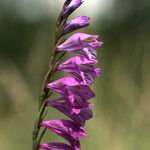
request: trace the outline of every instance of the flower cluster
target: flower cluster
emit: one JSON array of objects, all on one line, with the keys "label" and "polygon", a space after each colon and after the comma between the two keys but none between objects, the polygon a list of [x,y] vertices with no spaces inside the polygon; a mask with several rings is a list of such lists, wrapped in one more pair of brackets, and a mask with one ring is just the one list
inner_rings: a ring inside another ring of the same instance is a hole
[{"label": "flower cluster", "polygon": [[[96,49],[102,46],[103,42],[96,41],[100,37],[97,35],[92,35],[84,33],[76,33],[68,38],[68,39],[59,45],[56,49],[57,53],[68,52],[78,54],[73,57],[58,65],[57,71],[63,71],[70,74],[70,76],[64,77],[48,84],[47,88],[56,92],[60,95],[57,99],[49,100],[46,103],[47,106],[54,108],[59,111],[63,113],[71,119],[67,120],[54,120],[42,121],[40,124],[41,127],[45,127],[67,140],[68,144],[64,143],[57,142],[45,143],[39,145],[39,148],[46,150],[80,150],[80,143],[79,139],[82,138],[87,137],[87,134],[85,132],[84,126],[87,120],[91,119],[93,115],[91,108],[94,104],[88,101],[95,96],[94,92],[90,88],[94,81],[97,77],[101,76],[102,72],[101,69],[97,68],[96,65],[98,63]],[[65,35],[71,32],[89,25],[89,17],[85,16],[80,16],[66,23],[61,31],[61,35]],[[66,0],[60,19],[63,20],[67,18],[72,12],[80,6],[84,2],[81,0]]]}]

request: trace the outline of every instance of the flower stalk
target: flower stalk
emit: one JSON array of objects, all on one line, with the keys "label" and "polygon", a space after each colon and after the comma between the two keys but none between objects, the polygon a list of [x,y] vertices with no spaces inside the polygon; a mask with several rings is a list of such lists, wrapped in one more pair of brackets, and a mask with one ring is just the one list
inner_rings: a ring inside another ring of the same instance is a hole
[{"label": "flower stalk", "polygon": [[63,38],[62,39],[59,35],[60,29],[59,27],[60,25],[60,21],[59,17],[56,25],[55,40],[55,44],[53,49],[52,52],[50,59],[49,69],[47,73],[46,74],[41,91],[40,97],[39,100],[39,106],[38,113],[35,123],[33,131],[33,146],[32,150],[36,150],[40,149],[38,147],[39,143],[41,140],[44,134],[45,134],[46,128],[45,129],[41,135],[40,136],[39,138],[40,127],[41,128],[39,125],[39,124],[43,119],[43,115],[46,109],[46,104],[45,106],[46,101],[50,96],[52,93],[53,92],[49,93],[50,89],[47,88],[47,84],[51,81],[54,74],[56,70],[56,68],[58,64],[62,57],[62,56],[59,57],[56,63],[55,60],[57,55],[56,50],[58,45],[62,42]]}]

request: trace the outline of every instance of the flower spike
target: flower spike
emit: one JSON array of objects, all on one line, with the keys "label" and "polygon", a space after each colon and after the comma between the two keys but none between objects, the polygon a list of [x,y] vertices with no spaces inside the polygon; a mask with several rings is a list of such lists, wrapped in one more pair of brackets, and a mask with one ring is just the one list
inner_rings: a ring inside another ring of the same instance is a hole
[{"label": "flower spike", "polygon": [[[103,45],[103,41],[98,41],[99,35],[88,34],[84,33],[76,33],[72,35],[66,39],[64,37],[65,35],[82,28],[89,26],[90,18],[87,16],[81,16],[71,20],[67,21],[69,15],[73,13],[83,2],[83,0],[66,0],[63,7],[62,11],[59,16],[57,22],[56,29],[55,44],[52,55],[51,54],[50,68],[46,75],[43,86],[40,98],[39,109],[33,132],[33,150],[43,149],[44,150],[81,150],[80,139],[87,137],[84,127],[87,121],[93,117],[92,107],[94,104],[90,100],[95,97],[95,93],[91,89],[91,85],[94,85],[95,79],[102,75],[102,70],[96,66],[98,62],[97,55],[97,48],[99,48]],[[42,138],[46,131],[47,128],[59,136],[65,139],[67,143],[55,142],[47,142],[41,143]],[[67,116],[67,119],[48,120],[44,120],[45,115],[48,108],[53,108],[57,110]],[[52,77],[59,71],[64,72],[69,74],[69,76],[59,78],[54,81]],[[67,53],[73,53],[78,54],[62,62],[62,57]],[[49,98],[53,92],[57,93],[58,97],[53,99]],[[43,131],[40,130],[44,127]]]}]

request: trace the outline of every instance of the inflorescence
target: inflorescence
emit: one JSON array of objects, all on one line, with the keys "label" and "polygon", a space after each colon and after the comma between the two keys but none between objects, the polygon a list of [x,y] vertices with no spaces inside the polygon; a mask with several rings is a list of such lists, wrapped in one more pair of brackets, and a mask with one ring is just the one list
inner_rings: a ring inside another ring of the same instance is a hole
[{"label": "inflorescence", "polygon": [[[95,93],[91,90],[90,85],[94,84],[94,80],[102,74],[102,70],[95,65],[98,63],[96,49],[102,46],[103,42],[98,42],[99,35],[92,35],[84,33],[76,33],[72,35],[67,39],[65,39],[66,34],[70,33],[78,29],[85,27],[89,25],[90,18],[87,16],[80,16],[67,22],[68,16],[79,7],[83,2],[83,0],[66,0],[57,22],[56,35],[55,44],[51,58],[50,65],[50,69],[46,75],[40,98],[39,111],[35,125],[33,133],[33,150],[41,149],[48,150],[80,150],[80,138],[88,137],[85,131],[84,126],[87,120],[91,119],[93,115],[91,108],[94,104],[88,100],[95,97]],[[44,121],[45,111],[47,107],[51,107],[65,114],[69,119],[54,120],[50,120]],[[67,140],[68,143],[53,142],[47,143],[41,143],[41,139],[46,131],[47,128],[63,138]],[[71,76],[63,77],[55,81],[52,81],[52,78],[56,72],[59,72],[60,70],[69,74]],[[77,54],[71,58],[70,58],[63,62],[61,61],[63,57],[66,53],[72,53]],[[59,96],[55,99],[51,99],[49,98],[52,92],[56,92]],[[41,127],[45,127],[41,134]]]}]

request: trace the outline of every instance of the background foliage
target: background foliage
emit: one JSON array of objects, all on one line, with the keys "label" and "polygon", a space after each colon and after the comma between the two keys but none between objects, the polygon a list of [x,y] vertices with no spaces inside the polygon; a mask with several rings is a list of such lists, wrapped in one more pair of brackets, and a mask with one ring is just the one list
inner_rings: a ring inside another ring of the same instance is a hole
[{"label": "background foliage", "polygon": [[[98,33],[102,35],[102,40],[106,44],[98,52],[101,62],[101,66],[104,72],[102,78],[97,80],[93,88],[97,96],[93,101],[95,102],[94,113],[94,118],[87,123],[86,127],[90,137],[82,140],[82,150],[149,150],[150,148],[150,95],[150,38],[150,0],[100,0],[93,5],[85,4],[80,9],[86,14],[92,14],[92,26],[84,30],[89,33]],[[38,96],[43,78],[48,68],[50,53],[53,43],[53,36],[56,16],[63,1],[48,1],[34,0],[30,1],[18,0],[0,0],[0,146],[2,150],[27,150],[31,149],[31,138],[33,123],[34,122],[38,103]],[[61,114],[49,108],[49,114],[48,118],[61,118]],[[57,136],[53,134],[49,134],[44,138],[48,141],[54,140]],[[94,14],[94,9],[98,12]],[[78,10],[77,15],[81,14]]]}]

